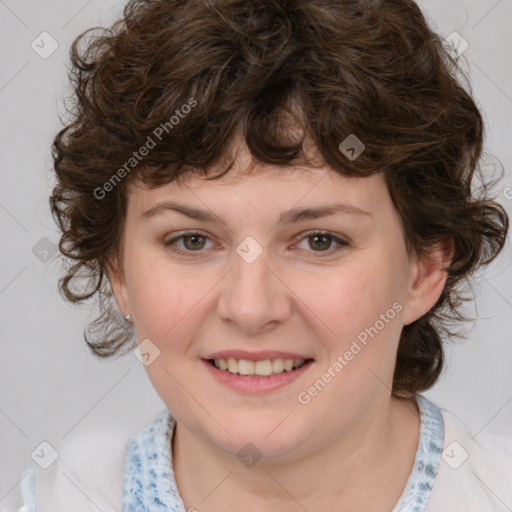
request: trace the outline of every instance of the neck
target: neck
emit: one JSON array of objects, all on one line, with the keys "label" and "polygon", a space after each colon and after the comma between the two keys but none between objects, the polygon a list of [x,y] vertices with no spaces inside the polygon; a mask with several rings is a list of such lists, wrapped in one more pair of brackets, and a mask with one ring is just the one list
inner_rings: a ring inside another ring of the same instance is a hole
[{"label": "neck", "polygon": [[233,511],[254,512],[268,509],[270,504],[274,512],[289,511],[290,506],[307,510],[339,510],[350,511],[363,510],[370,511],[391,510],[400,497],[412,468],[419,440],[419,412],[413,399],[404,400],[393,397],[356,422],[343,435],[316,446],[306,455],[294,458],[289,454],[286,458],[269,460],[261,459],[252,467],[245,467],[236,456],[219,449],[180,425],[176,424],[173,440],[173,465],[179,490],[187,510],[210,512],[228,509]]}]

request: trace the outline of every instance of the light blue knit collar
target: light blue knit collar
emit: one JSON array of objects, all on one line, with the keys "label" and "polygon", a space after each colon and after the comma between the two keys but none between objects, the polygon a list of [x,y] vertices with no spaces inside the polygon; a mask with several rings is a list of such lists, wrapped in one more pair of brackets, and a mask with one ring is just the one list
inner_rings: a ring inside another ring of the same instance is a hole
[{"label": "light blue knit collar", "polygon": [[[122,512],[187,512],[178,490],[172,464],[170,447],[175,425],[175,420],[166,408],[161,413],[153,424],[129,440],[126,451],[123,489]],[[420,437],[413,467],[405,488],[393,512],[424,512],[438,470],[444,438],[444,428],[440,409],[422,396],[416,395],[421,420]]]}]

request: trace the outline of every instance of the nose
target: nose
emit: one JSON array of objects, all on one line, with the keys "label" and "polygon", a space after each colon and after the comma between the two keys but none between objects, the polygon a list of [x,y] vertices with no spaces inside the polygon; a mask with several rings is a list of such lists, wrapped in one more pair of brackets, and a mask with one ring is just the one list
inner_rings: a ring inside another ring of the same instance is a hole
[{"label": "nose", "polygon": [[289,317],[291,310],[291,291],[279,276],[279,271],[273,268],[268,256],[269,251],[265,250],[256,260],[249,263],[237,254],[234,254],[232,271],[221,281],[221,289],[217,309],[219,317],[225,322],[230,323],[231,327],[246,333],[253,333],[264,332],[275,327]]}]

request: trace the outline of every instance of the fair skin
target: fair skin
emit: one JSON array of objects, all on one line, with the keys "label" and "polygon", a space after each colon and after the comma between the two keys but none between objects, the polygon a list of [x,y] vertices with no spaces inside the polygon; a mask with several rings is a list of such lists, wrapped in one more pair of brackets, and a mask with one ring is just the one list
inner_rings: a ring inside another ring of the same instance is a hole
[{"label": "fair skin", "polygon": [[[218,181],[206,181],[198,175],[154,189],[130,185],[122,261],[112,262],[118,269],[109,276],[121,312],[130,313],[139,342],[149,338],[161,353],[146,369],[154,387],[177,421],[172,450],[176,480],[187,511],[310,511],[333,510],[377,512],[391,510],[402,493],[413,464],[419,436],[419,414],[414,400],[391,397],[393,372],[401,329],[426,313],[440,296],[447,278],[439,262],[446,262],[446,255],[440,251],[431,258],[417,259],[407,255],[400,219],[381,174],[365,178],[345,177],[329,168],[281,167],[252,162],[246,146],[240,146],[234,168]],[[294,380],[274,390],[251,393],[230,387],[212,375],[225,371],[208,368],[205,359],[216,351],[242,350],[256,355],[264,351],[294,352],[311,361]],[[383,328],[306,404],[297,399],[330,369],[339,356],[345,354],[358,335],[392,309]],[[279,224],[279,215],[292,208],[316,208],[339,203],[355,206],[367,214],[340,212],[317,218]],[[142,214],[163,201],[173,201],[214,215],[213,220],[197,220],[165,208],[151,216]],[[264,251],[250,264],[237,253],[236,248],[250,235]],[[252,467],[244,464],[236,454],[248,442],[257,447],[261,457]],[[166,246],[170,240],[193,230],[201,231],[199,236],[190,235]],[[315,230],[329,232],[323,237],[310,235]],[[332,236],[349,242],[341,246]]]}]

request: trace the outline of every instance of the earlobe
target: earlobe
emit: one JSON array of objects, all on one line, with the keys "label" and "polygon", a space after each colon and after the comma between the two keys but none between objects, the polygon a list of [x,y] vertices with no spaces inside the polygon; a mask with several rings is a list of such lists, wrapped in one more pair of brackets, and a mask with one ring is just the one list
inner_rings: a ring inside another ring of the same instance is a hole
[{"label": "earlobe", "polygon": [[411,274],[409,292],[404,306],[403,321],[404,325],[408,325],[423,316],[434,306],[441,295],[444,289],[448,275],[446,269],[449,265],[453,256],[453,244],[451,240],[445,240],[435,246],[434,250],[428,255],[421,257],[415,259],[411,266]]}]

